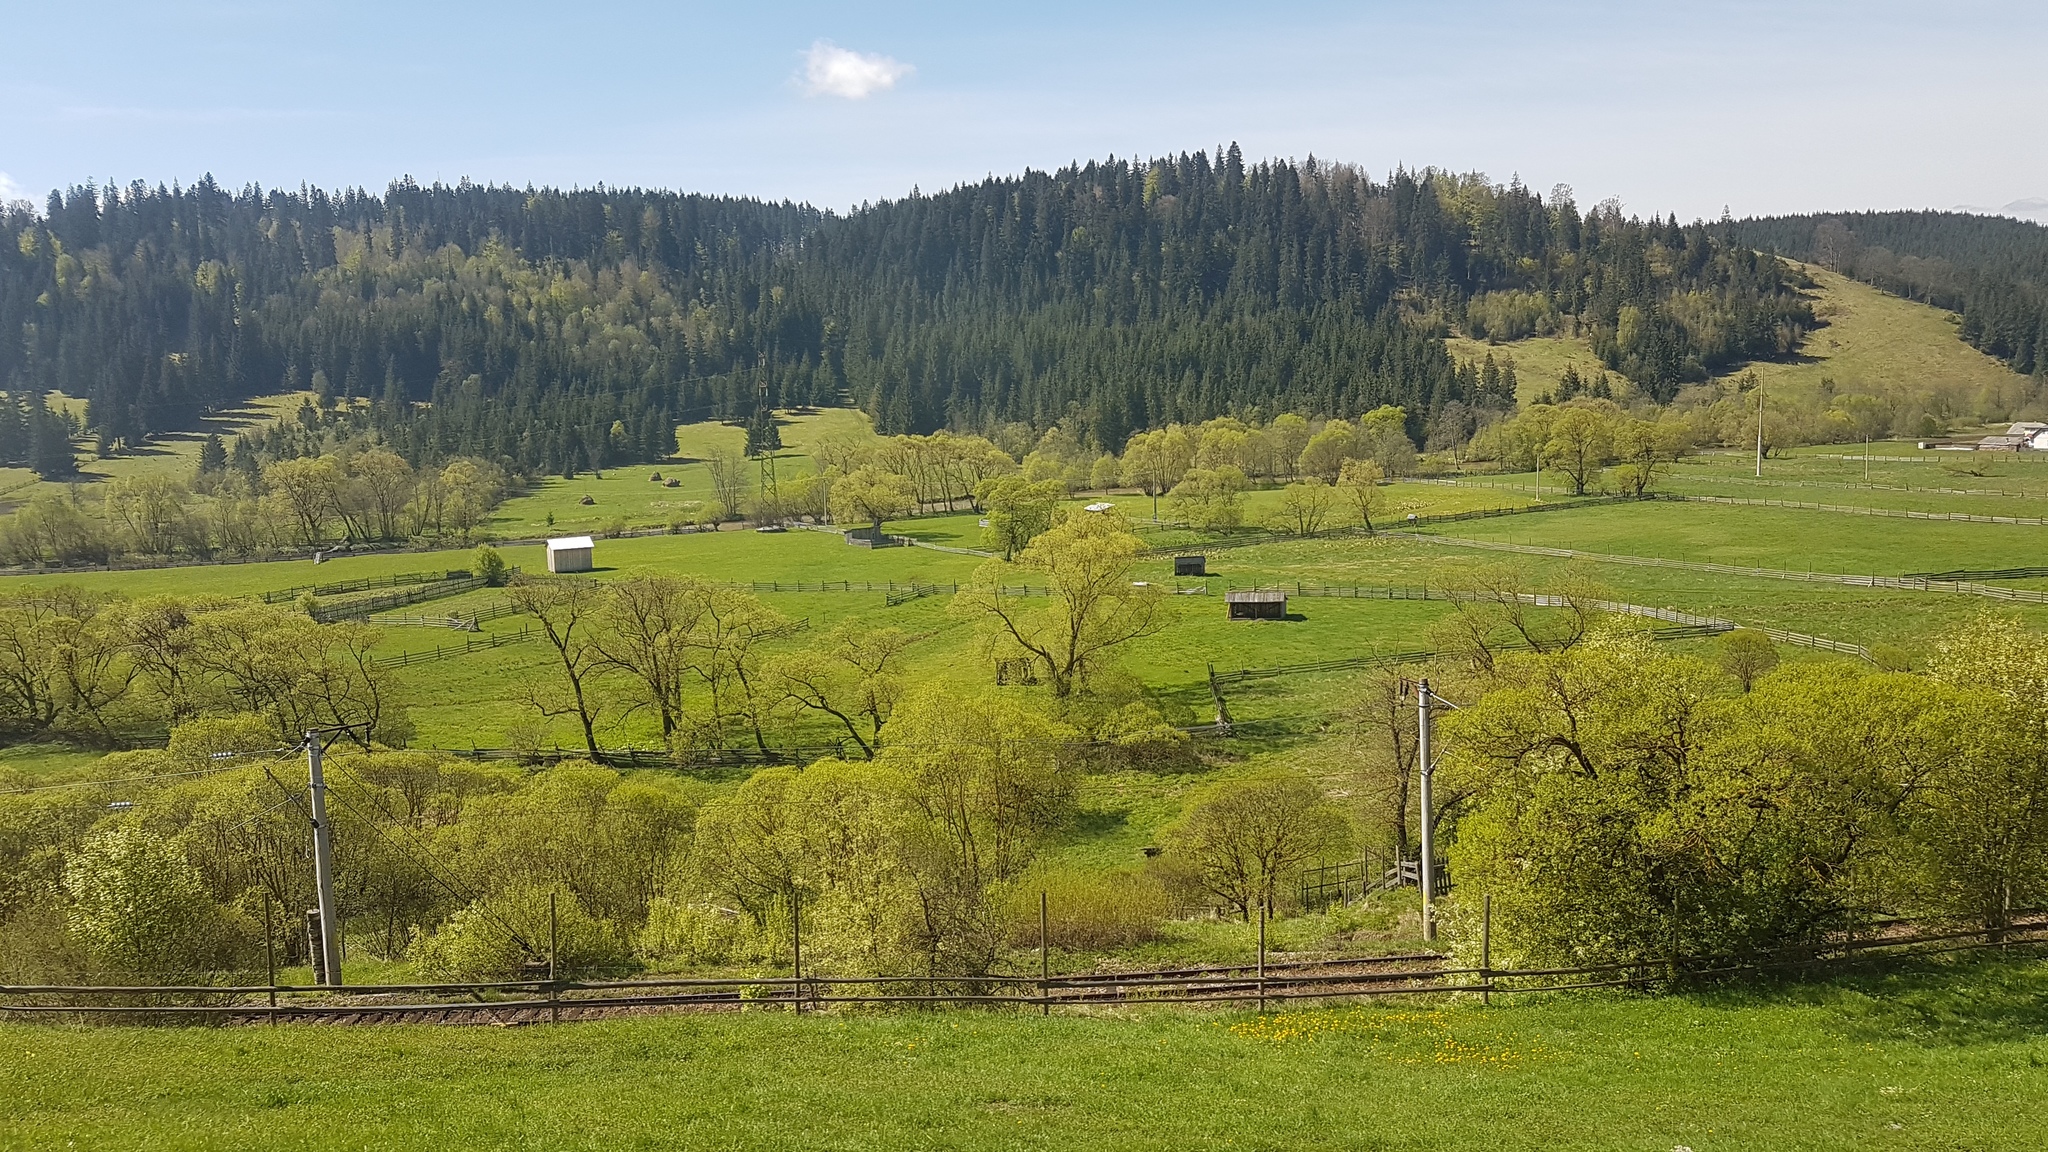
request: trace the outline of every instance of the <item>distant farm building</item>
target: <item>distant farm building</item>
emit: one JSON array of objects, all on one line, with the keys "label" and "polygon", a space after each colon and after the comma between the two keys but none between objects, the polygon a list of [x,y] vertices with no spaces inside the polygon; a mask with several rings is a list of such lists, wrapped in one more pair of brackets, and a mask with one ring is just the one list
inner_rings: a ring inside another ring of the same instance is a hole
[{"label": "distant farm building", "polygon": [[547,569],[551,573],[573,573],[593,571],[594,540],[589,535],[576,537],[554,538],[546,540]]},{"label": "distant farm building", "polygon": [[1097,502],[1086,505],[1083,510],[1090,513],[1095,513],[1099,514],[1111,512],[1116,508],[1113,502]]},{"label": "distant farm building", "polygon": [[1247,590],[1226,592],[1225,599],[1229,620],[1265,619],[1284,620],[1287,614],[1287,593],[1280,591]]},{"label": "distant farm building", "polygon": [[1174,557],[1174,573],[1175,577],[1190,576],[1206,576],[1206,560],[1204,555],[1184,555]]}]

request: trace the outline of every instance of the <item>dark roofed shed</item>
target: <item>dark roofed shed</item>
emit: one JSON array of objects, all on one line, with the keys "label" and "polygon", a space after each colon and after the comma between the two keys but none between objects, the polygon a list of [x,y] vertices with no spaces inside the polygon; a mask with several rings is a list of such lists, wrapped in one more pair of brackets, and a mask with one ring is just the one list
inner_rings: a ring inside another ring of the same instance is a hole
[{"label": "dark roofed shed", "polygon": [[1287,595],[1284,591],[1246,590],[1226,592],[1225,596],[1228,618],[1233,620],[1254,619],[1285,619],[1287,612]]}]

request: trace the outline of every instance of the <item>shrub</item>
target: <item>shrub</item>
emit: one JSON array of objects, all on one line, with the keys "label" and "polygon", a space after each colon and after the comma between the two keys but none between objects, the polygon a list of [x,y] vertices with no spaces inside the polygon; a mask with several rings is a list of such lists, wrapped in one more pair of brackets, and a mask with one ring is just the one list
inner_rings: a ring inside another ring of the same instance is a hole
[{"label": "shrub", "polygon": [[474,552],[472,566],[472,574],[477,578],[484,580],[488,586],[497,587],[503,586],[509,577],[510,567],[498,550],[489,544],[480,544]]},{"label": "shrub", "polygon": [[765,925],[744,912],[662,895],[650,903],[647,921],[638,938],[639,953],[650,958],[696,964],[785,965],[792,959],[788,933],[774,928],[788,918],[771,915]]},{"label": "shrub", "polygon": [[192,980],[248,966],[252,925],[211,899],[200,876],[175,843],[134,824],[121,824],[92,835],[66,865],[63,886],[71,901],[68,920],[72,936],[108,971],[140,979],[166,981]]},{"label": "shrub", "polygon": [[[546,963],[550,938],[549,889],[530,885],[513,888],[479,899],[454,914],[436,932],[413,941],[411,956],[423,974],[440,979],[467,981],[516,979],[526,974],[527,962]],[[557,973],[564,976],[615,966],[628,957],[611,924],[591,916],[570,892],[557,890],[555,937]]]},{"label": "shrub", "polygon": [[1122,948],[1158,938],[1170,903],[1164,887],[1153,876],[1130,872],[1099,872],[1053,867],[1036,868],[1005,887],[1001,903],[1001,921],[1005,938],[1012,947],[1035,947],[1039,940],[1040,893],[1046,895],[1048,939],[1052,945],[1068,950],[1102,950]]}]

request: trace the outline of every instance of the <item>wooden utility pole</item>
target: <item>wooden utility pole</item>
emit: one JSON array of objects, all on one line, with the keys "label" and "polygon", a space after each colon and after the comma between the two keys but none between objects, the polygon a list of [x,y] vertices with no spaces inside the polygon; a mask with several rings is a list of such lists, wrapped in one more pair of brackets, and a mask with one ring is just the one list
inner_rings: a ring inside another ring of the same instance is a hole
[{"label": "wooden utility pole", "polygon": [[1757,402],[1758,424],[1756,443],[1756,455],[1755,474],[1757,478],[1761,478],[1764,453],[1764,396],[1760,385],[1757,389]]}]

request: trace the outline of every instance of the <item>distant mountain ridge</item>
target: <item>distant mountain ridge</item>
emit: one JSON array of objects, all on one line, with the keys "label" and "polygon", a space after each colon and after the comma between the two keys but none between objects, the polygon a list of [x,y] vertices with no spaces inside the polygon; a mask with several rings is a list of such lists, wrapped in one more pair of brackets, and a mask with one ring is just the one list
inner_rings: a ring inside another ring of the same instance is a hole
[{"label": "distant mountain ridge", "polygon": [[679,420],[747,417],[761,407],[855,402],[887,433],[1053,423],[1114,450],[1135,430],[1234,413],[1354,416],[1386,404],[1403,407],[1416,442],[1452,436],[1513,399],[1489,393],[1479,367],[1453,362],[1441,338],[1449,326],[1482,323],[1497,338],[1564,325],[1584,334],[1605,364],[1660,399],[1735,362],[1788,353],[1814,322],[1796,271],[1730,240],[1724,225],[1635,218],[1473,175],[1400,170],[1382,179],[1318,160],[1247,163],[1234,145],[1220,153],[1087,162],[887,200],[842,216],[796,205],[638,189],[562,190],[395,182],[384,192],[85,185],[52,194],[42,212],[0,208],[0,390],[34,399],[54,389],[87,399],[87,420],[105,447],[191,424],[204,410],[284,388],[368,401],[381,436],[416,462],[467,452],[547,474],[665,455]]},{"label": "distant mountain ridge", "polygon": [[2048,225],[2048,197],[2031,197],[2013,201],[1999,208],[1964,205],[1955,206],[1951,211],[1992,216],[2004,216]]}]

